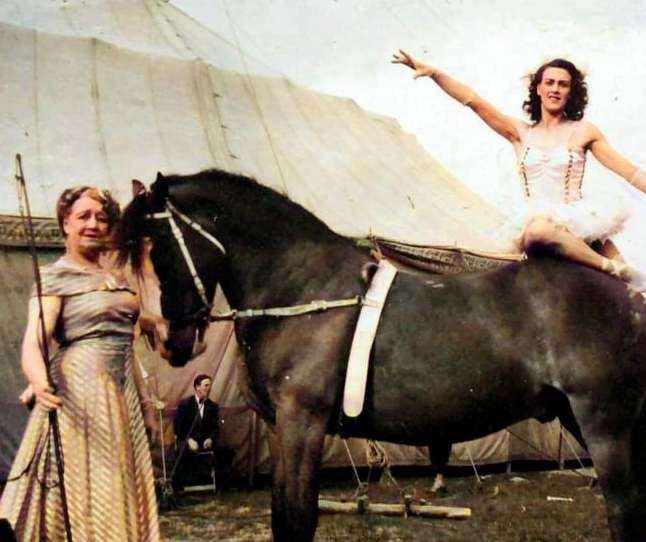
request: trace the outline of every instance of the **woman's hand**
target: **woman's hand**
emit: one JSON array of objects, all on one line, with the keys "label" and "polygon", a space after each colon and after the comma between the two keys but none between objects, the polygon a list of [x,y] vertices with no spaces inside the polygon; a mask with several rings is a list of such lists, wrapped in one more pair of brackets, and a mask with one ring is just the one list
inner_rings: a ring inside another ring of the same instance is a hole
[{"label": "woman's hand", "polygon": [[145,311],[141,311],[139,318],[139,323],[142,331],[145,335],[150,343],[153,349],[158,349],[162,352],[165,343],[168,338],[168,323],[162,316]]},{"label": "woman's hand", "polygon": [[445,72],[416,60],[410,55],[401,49],[393,54],[392,63],[405,65],[414,70],[414,79],[426,76],[431,78],[444,92],[464,106],[469,106],[487,125],[514,145],[520,144],[526,125],[523,121],[515,119],[504,114],[488,102],[477,95],[473,89],[450,76]]},{"label": "woman's hand", "polygon": [[414,70],[413,78],[415,79],[426,76],[431,77],[434,75],[437,70],[430,66],[416,60],[410,55],[401,49],[394,53],[391,62],[396,64],[398,63],[406,66]]},{"label": "woman's hand", "polygon": [[32,385],[30,383],[21,393],[18,398],[21,404],[28,406],[35,400],[35,396]]},{"label": "woman's hand", "polygon": [[60,398],[54,394],[54,391],[47,382],[33,382],[21,395],[21,400],[23,395],[31,388],[32,393],[38,403],[48,410],[54,410],[59,408],[62,404]]}]

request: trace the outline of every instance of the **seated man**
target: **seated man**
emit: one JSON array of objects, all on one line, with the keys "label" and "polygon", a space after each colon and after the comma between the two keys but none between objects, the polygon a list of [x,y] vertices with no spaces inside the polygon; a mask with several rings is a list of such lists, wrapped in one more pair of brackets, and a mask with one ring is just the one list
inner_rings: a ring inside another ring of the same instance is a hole
[{"label": "seated man", "polygon": [[218,404],[208,398],[212,383],[210,376],[204,374],[200,374],[195,377],[193,384],[195,393],[181,401],[178,406],[174,423],[175,434],[177,439],[179,458],[179,464],[176,468],[175,486],[180,489],[194,472],[199,471],[199,462],[195,460],[199,454],[205,452],[213,452],[214,465],[216,472],[218,489],[221,489],[230,468],[232,458],[230,449],[219,446],[217,441],[220,421]]}]

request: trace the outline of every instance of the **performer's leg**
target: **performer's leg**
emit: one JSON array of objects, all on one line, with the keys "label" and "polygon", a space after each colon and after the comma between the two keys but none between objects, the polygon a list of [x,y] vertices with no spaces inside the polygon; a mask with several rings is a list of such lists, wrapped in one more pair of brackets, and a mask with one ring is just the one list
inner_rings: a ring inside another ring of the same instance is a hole
[{"label": "performer's leg", "polygon": [[529,253],[538,246],[545,247],[566,258],[599,270],[603,270],[604,256],[594,251],[586,242],[569,232],[565,227],[558,224],[548,217],[541,216],[533,219],[526,227],[523,233],[522,243],[525,250]]},{"label": "performer's leg", "polygon": [[618,251],[611,241],[607,241],[602,246],[601,254],[592,249],[585,241],[571,233],[567,228],[556,223],[548,217],[535,217],[526,227],[522,239],[525,250],[530,253],[535,246],[546,247],[565,258],[608,273],[628,282],[635,278],[635,270],[626,264],[620,256]]}]

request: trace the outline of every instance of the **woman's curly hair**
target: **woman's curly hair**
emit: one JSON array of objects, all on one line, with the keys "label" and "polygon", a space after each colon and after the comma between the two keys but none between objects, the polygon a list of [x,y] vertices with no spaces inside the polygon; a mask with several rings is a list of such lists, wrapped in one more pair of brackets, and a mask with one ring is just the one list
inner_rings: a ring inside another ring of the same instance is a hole
[{"label": "woman's curly hair", "polygon": [[565,69],[570,75],[571,79],[570,95],[566,104],[564,113],[567,120],[579,120],[583,117],[588,101],[587,85],[584,79],[584,75],[572,62],[559,58],[557,58],[546,63],[539,67],[535,73],[529,75],[530,81],[528,91],[528,99],[523,102],[523,109],[530,117],[533,122],[537,122],[541,120],[541,99],[537,92],[537,88],[542,80],[544,71],[549,67]]},{"label": "woman's curly hair", "polygon": [[120,216],[120,207],[118,202],[114,199],[109,191],[89,186],[79,186],[71,188],[65,189],[60,196],[58,200],[56,209],[58,222],[61,233],[66,237],[64,226],[65,219],[70,215],[71,209],[74,204],[81,196],[86,195],[90,197],[101,204],[108,217],[108,221],[109,231],[111,231],[118,221]]}]

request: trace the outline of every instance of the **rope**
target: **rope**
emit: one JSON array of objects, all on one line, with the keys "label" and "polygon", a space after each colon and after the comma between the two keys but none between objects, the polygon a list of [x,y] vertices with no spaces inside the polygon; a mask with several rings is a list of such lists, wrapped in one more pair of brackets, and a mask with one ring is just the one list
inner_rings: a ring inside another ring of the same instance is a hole
[{"label": "rope", "polygon": [[227,0],[223,1],[225,11],[231,27],[236,47],[240,54],[240,58],[244,68],[247,81],[251,90],[251,97],[267,137],[269,143],[273,158],[275,162],[285,194],[289,196],[289,193],[284,175],[279,161],[275,143],[274,142],[266,120],[259,102],[253,80],[251,76],[247,61],[239,42],[237,30],[229,11]]},{"label": "rope", "polygon": [[408,502],[410,499],[393,475],[391,471],[387,453],[384,447],[378,442],[371,439],[367,440],[366,457],[370,468],[375,467],[382,468],[383,474],[387,477],[387,481],[399,492],[400,497],[404,503]]},{"label": "rope", "polygon": [[341,439],[346,449],[357,483],[358,488],[354,496],[355,498],[360,495],[366,495],[367,491],[368,484],[361,481],[359,474],[354,461],[348,445],[347,443],[347,439]]},{"label": "rope", "polygon": [[[581,469],[586,469],[582,462],[580,457],[575,450],[569,438],[564,430],[563,426],[561,426],[561,434],[564,440],[576,458],[579,464]],[[594,478],[584,473],[580,472],[576,469],[573,469],[573,473],[574,472],[586,478],[594,480]]]},{"label": "rope", "polygon": [[[504,429],[510,434],[531,448],[544,458],[548,460],[553,461],[558,463],[558,459],[551,455],[545,453],[527,440],[519,436],[512,431],[508,428]],[[572,471],[582,477],[588,479],[588,476],[576,470]]]},{"label": "rope", "polygon": [[372,467],[385,468],[389,466],[389,463],[386,451],[381,444],[373,440],[367,440],[366,455],[367,463]]},{"label": "rope", "polygon": [[467,451],[472,468],[474,472],[478,485],[482,485],[482,480],[478,472],[472,456],[471,451],[469,447],[467,447]]}]

